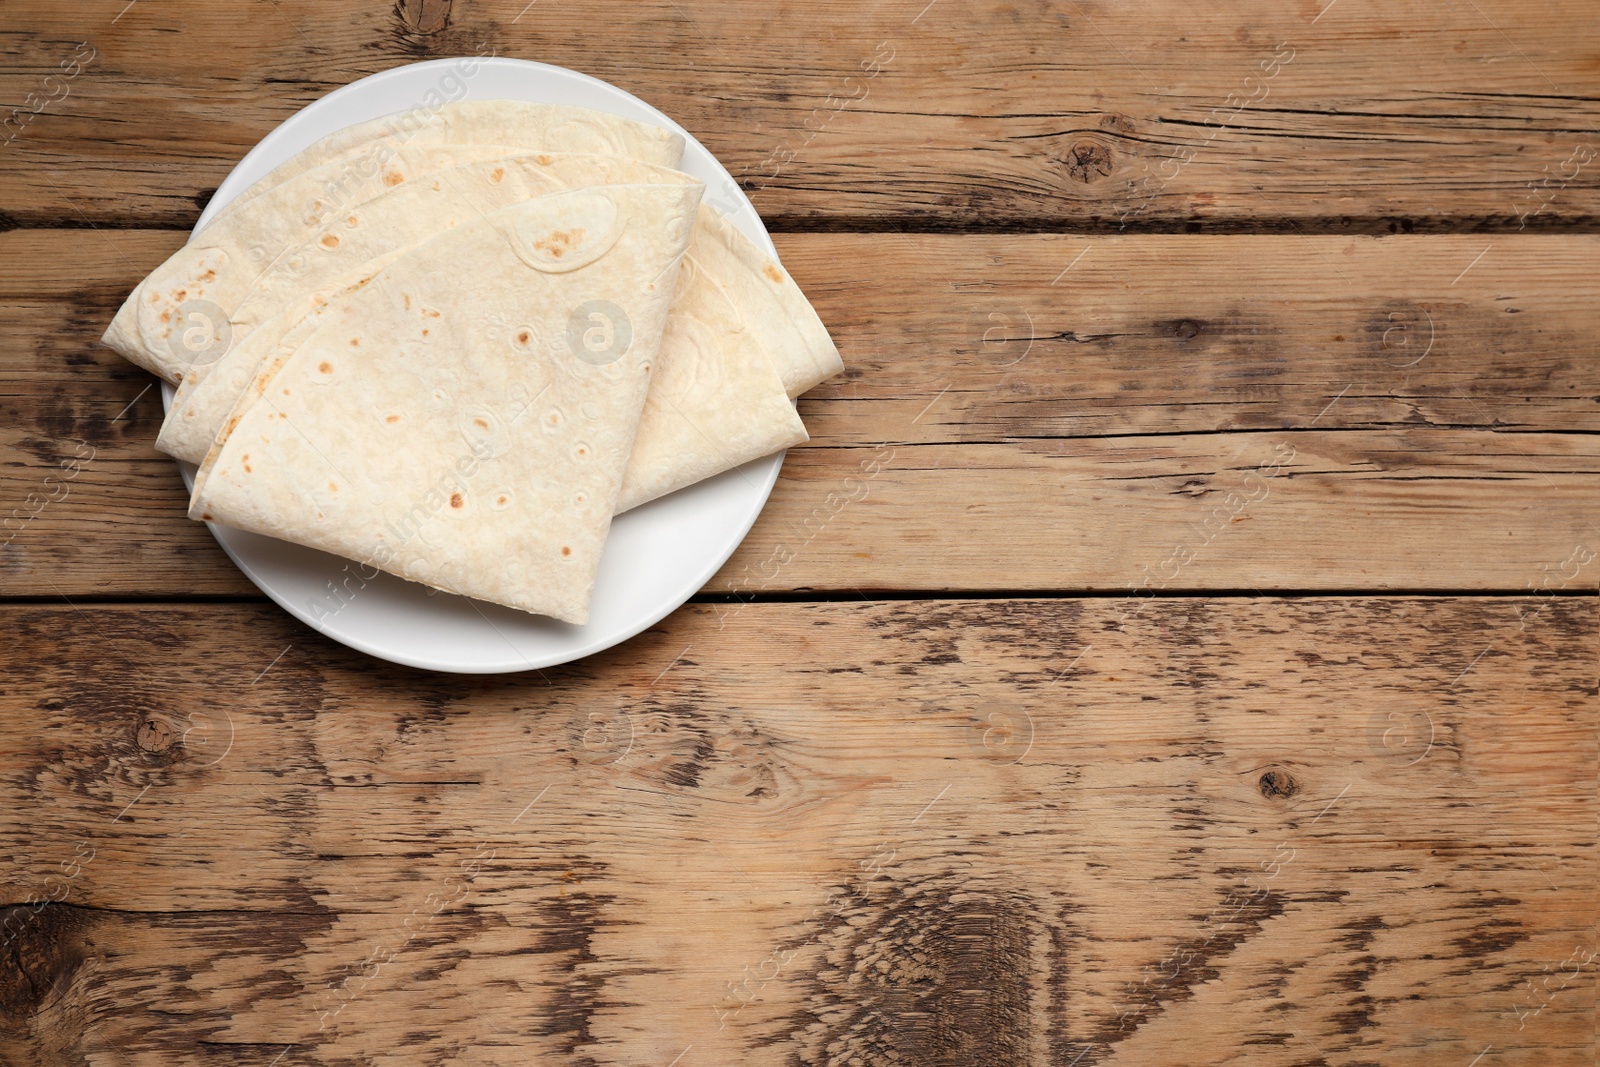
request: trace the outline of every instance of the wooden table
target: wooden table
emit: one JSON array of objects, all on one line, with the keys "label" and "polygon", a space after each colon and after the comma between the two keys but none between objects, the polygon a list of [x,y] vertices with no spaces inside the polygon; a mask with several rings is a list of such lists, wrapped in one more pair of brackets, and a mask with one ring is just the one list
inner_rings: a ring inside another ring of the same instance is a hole
[{"label": "wooden table", "polygon": [[[0,819],[0,1062],[7,1064],[1218,1064],[1594,1064],[1600,540],[1600,88],[1593,0],[1421,2],[978,0],[571,3],[517,0],[3,0],[0,95],[15,112],[0,153]],[[178,472],[151,447],[163,409],[149,379],[96,342],[124,293],[176,246],[237,158],[289,114],[345,82],[419,58],[493,53],[562,63],[619,84],[676,117],[739,175],[843,351],[848,371],[801,401],[814,440],[791,453],[767,510],[742,549],[695,601],[624,646],[557,670],[480,680],[399,669],[324,640],[266,601],[185,514]]]}]

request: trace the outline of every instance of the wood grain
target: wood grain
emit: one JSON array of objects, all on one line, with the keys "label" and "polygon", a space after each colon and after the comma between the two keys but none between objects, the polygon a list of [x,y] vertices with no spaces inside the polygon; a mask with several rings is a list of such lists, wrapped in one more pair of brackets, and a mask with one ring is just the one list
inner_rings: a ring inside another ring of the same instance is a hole
[{"label": "wood grain", "polygon": [[[311,0],[146,2],[9,0],[0,57],[0,99],[26,111],[0,161],[0,204],[10,221],[26,225],[190,226],[207,197],[245,152],[291,113],[350,80],[421,59],[491,53],[556,63],[606,78],[661,108],[698,136],[784,225],[1153,228],[1203,226],[1383,230],[1592,226],[1597,212],[1600,102],[1591,47],[1600,19],[1589,0],[1479,0],[1463,5],[1252,0],[1212,10],[1170,0],[1118,6],[1097,1],[787,0],[754,8],[691,0],[593,6],[504,0],[406,0],[402,3],[328,4]],[[75,79],[45,82],[83,43],[95,52]]]},{"label": "wood grain", "polygon": [[405,1062],[772,1063],[1467,1063],[1488,1044],[1506,1064],[1589,1064],[1593,1057],[1597,602],[1593,599],[1161,599],[1131,616],[1107,599],[691,607],[619,649],[540,675],[473,681],[392,668],[309,635],[272,608],[250,605],[3,609],[10,665],[0,695],[0,805],[30,818],[0,822],[0,883],[10,886],[0,1062],[214,1062]]},{"label": "wood grain", "polygon": [[[1600,815],[1600,280],[1599,8],[1589,1],[1243,0],[1223,10],[1164,0],[776,0],[772,3],[224,0],[0,0],[0,865],[0,1067],[66,1064],[876,1064],[1593,1067],[1596,1053],[1596,829]],[[779,235],[780,252],[840,342],[848,372],[801,401],[812,443],[792,452],[763,518],[705,596],[619,648],[543,673],[470,680],[398,668],[341,648],[266,603],[185,511],[181,481],[152,445],[162,408],[149,378],[96,343],[122,296],[176,246],[235,162],[282,120],[342,84],[419,59],[492,53],[563,64],[617,83],[677,118],[727,164]]]},{"label": "wood grain", "polygon": [[[1542,588],[1553,570],[1600,549],[1600,391],[1588,353],[1598,326],[1595,237],[1439,238],[887,236],[783,235],[780,250],[840,342],[848,371],[801,402],[814,441],[792,452],[766,514],[711,590],[782,592],[796,590]],[[124,293],[182,239],[171,233],[21,232],[0,236],[0,456],[0,501],[9,543],[0,550],[0,592],[37,596],[248,594],[253,589],[185,512],[183,488],[172,464],[151,448],[162,407],[148,377],[96,343]],[[1596,588],[1600,567],[1585,566],[1561,579],[1570,588]],[[71,479],[61,465],[88,456]]]}]

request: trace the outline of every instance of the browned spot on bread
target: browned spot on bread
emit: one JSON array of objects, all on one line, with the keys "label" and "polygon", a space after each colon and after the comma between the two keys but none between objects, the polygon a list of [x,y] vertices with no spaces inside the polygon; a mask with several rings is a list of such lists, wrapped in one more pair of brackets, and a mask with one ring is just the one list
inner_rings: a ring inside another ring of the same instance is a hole
[{"label": "browned spot on bread", "polygon": [[359,347],[360,342],[358,338],[352,338],[350,341],[350,345],[353,347]]},{"label": "browned spot on bread", "polygon": [[391,187],[399,184],[405,180],[403,175],[392,171],[385,173],[383,180],[385,185]]},{"label": "browned spot on bread", "polygon": [[180,289],[175,294],[175,299],[182,302],[187,296],[187,289]]},{"label": "browned spot on bread", "polygon": [[463,500],[460,493],[453,493],[450,498],[450,504],[452,508],[458,509],[463,506]]},{"label": "browned spot on bread", "polygon": [[352,227],[357,226],[359,222],[358,217],[354,215],[347,216],[347,224]]},{"label": "browned spot on bread", "polygon": [[571,556],[571,548],[568,546],[563,546],[561,549],[561,553],[563,557]]},{"label": "browned spot on bread", "polygon": [[490,181],[495,184],[499,184],[503,179],[505,171],[503,167],[496,166],[490,174]]},{"label": "browned spot on bread", "polygon": [[216,273],[214,269],[208,269],[200,280],[208,283],[215,280],[216,276]]},{"label": "browned spot on bread", "polygon": [[430,335],[430,330],[425,327],[422,331],[422,336],[426,337]]},{"label": "browned spot on bread", "polygon": [[337,236],[332,234],[326,234],[321,239],[320,243],[324,248],[331,249],[337,248],[340,242]]},{"label": "browned spot on bread", "polygon": [[523,344],[527,344],[530,339],[530,335],[528,331],[522,331],[517,336],[518,343]]},{"label": "browned spot on bread", "polygon": [[409,294],[403,294],[404,306],[405,310],[409,311],[411,308],[411,299]]},{"label": "browned spot on bread", "polygon": [[537,158],[538,164],[546,166],[550,165],[552,161],[552,157],[546,154],[540,154]]},{"label": "browned spot on bread", "polygon": [[170,311],[163,311],[160,316],[160,321],[164,324],[169,323],[171,316]]},{"label": "browned spot on bread", "polygon": [[582,227],[575,227],[570,230],[556,231],[540,241],[535,241],[533,247],[537,250],[543,252],[554,258],[559,259],[576,246],[583,238],[585,232]]},{"label": "browned spot on bread", "polygon": [[483,429],[489,429],[489,423],[485,420],[481,418],[474,418],[473,420],[474,424]]},{"label": "browned spot on bread", "polygon": [[319,369],[323,374],[331,373],[333,369],[332,365],[328,362],[325,361],[319,364]]},{"label": "browned spot on bread", "polygon": [[424,313],[427,317],[436,318],[441,317],[441,312],[435,309],[426,309]]},{"label": "browned spot on bread", "polygon": [[772,264],[768,263],[763,266],[763,274],[775,283],[781,283],[783,279],[781,274]]},{"label": "browned spot on bread", "polygon": [[386,422],[392,424],[398,422],[400,417],[394,413],[386,417]]},{"label": "browned spot on bread", "polygon": [[330,481],[328,484],[331,492],[337,492],[338,488],[337,484]]},{"label": "browned spot on bread", "polygon": [[504,495],[500,495],[497,499],[497,503],[503,505],[508,502],[508,497]]},{"label": "browned spot on bread", "polygon": [[282,389],[282,395],[290,395],[290,390],[286,387]]},{"label": "browned spot on bread", "polygon": [[432,189],[439,192],[442,188],[440,182],[436,180],[433,184]]},{"label": "browned spot on bread", "polygon": [[250,466],[248,453],[241,458],[241,464],[246,473],[253,473],[253,468]]},{"label": "browned spot on bread", "polygon": [[202,513],[202,521],[213,521],[213,516],[208,513]]}]

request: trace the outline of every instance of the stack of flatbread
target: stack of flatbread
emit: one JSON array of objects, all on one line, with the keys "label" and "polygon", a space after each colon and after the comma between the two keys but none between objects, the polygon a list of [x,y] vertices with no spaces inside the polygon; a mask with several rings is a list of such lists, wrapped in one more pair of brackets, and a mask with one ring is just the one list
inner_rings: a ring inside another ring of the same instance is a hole
[{"label": "stack of flatbread", "polygon": [[841,369],[839,354],[809,303],[779,264],[701,200],[703,184],[678,170],[683,138],[656,127],[581,108],[503,101],[466,101],[353,126],[315,144],[248,189],[133,290],[104,335],[109,347],[179,388],[156,443],[167,454],[198,464],[189,515],[329,551],[430,586],[582,624],[612,515],[807,439],[792,399]]}]

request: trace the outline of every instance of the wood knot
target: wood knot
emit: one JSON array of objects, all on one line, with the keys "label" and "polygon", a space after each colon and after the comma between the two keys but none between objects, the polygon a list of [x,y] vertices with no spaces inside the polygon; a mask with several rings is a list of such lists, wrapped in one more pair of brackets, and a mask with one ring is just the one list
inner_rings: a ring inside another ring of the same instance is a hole
[{"label": "wood knot", "polygon": [[140,721],[136,731],[136,742],[139,748],[147,753],[158,754],[166,752],[172,745],[177,736],[177,732],[174,727],[163,719],[155,717],[146,717]]},{"label": "wood knot", "polygon": [[453,0],[399,0],[395,13],[408,33],[423,35],[433,35],[445,29],[449,22]]},{"label": "wood knot", "polygon": [[1090,184],[1110,175],[1115,165],[1111,151],[1106,145],[1094,140],[1079,140],[1068,149],[1062,161],[1072,179],[1085,184]]},{"label": "wood knot", "polygon": [[1193,339],[1201,333],[1202,327],[1200,323],[1191,319],[1182,319],[1174,322],[1171,327],[1172,335],[1181,340]]},{"label": "wood knot", "polygon": [[1301,784],[1285,770],[1278,768],[1266,770],[1259,778],[1258,787],[1263,796],[1269,799],[1287,799],[1300,792]]}]

